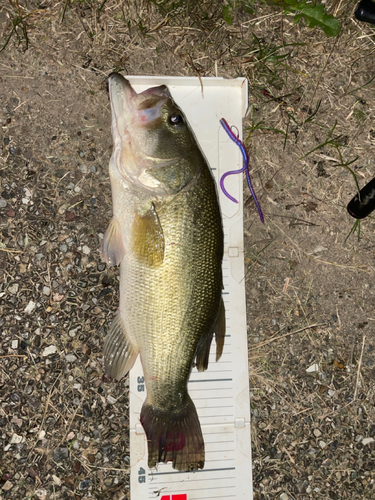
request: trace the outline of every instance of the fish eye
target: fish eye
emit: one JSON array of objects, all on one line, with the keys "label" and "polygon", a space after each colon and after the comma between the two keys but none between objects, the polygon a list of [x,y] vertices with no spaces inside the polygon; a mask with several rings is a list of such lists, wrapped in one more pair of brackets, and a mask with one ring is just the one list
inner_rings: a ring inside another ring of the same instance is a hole
[{"label": "fish eye", "polygon": [[174,126],[178,126],[182,124],[184,120],[180,114],[171,114],[168,118],[169,123]]}]

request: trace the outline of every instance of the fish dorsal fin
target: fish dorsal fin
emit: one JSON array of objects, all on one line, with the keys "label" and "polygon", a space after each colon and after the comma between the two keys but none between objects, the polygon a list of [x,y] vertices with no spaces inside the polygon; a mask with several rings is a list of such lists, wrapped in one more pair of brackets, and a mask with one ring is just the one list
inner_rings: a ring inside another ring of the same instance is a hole
[{"label": "fish dorsal fin", "polygon": [[109,265],[119,265],[124,257],[125,253],[125,249],[123,243],[121,233],[121,227],[119,221],[114,217],[113,217],[104,235],[101,252],[102,259]]},{"label": "fish dorsal fin", "polygon": [[147,210],[144,214],[135,214],[132,227],[130,246],[132,253],[139,262],[154,267],[161,265],[164,258],[164,248],[165,246],[163,230],[157,213],[153,204],[151,204],[151,208]]},{"label": "fish dorsal fin", "polygon": [[108,333],[105,339],[103,351],[104,353],[104,365],[106,374],[115,379],[119,380],[125,376],[133,366],[139,351],[133,347],[128,338],[119,314],[117,314],[114,319],[111,325]]},{"label": "fish dorsal fin", "polygon": [[213,336],[215,333],[216,347],[216,362],[220,359],[223,349],[225,337],[225,310],[223,300],[221,297],[217,318],[212,328],[209,332],[202,336],[198,344],[196,354],[196,366],[199,371],[205,371],[208,367],[210,348]]}]

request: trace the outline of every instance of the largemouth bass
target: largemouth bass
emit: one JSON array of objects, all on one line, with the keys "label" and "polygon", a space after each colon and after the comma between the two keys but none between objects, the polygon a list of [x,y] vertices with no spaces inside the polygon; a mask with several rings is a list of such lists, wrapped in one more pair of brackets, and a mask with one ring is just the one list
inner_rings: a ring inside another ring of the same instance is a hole
[{"label": "largemouth bass", "polygon": [[221,294],[222,284],[223,230],[215,183],[210,170],[184,114],[173,100],[166,85],[150,88],[138,94],[124,77],[114,73],[109,76],[109,88],[112,116],[113,151],[109,168],[113,201],[113,217],[103,238],[102,255],[109,265],[120,265],[120,303],[118,312],[105,339],[104,348],[105,372],[119,381],[130,370],[140,353],[147,393],[140,417],[148,442],[148,464],[151,469],[159,463],[171,461],[174,468],[180,470],[195,470],[203,467],[205,459],[204,442],[195,406],[187,392],[187,383],[194,363],[199,371],[207,369],[211,342],[214,334],[216,342],[216,361],[220,358],[224,344],[225,316]]}]

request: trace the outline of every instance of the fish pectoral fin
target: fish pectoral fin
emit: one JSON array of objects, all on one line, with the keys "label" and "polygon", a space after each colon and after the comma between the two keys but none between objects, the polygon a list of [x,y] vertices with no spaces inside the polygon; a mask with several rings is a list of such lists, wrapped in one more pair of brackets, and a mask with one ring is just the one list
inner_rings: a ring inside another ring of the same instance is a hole
[{"label": "fish pectoral fin", "polygon": [[109,265],[119,265],[124,257],[125,253],[125,249],[123,243],[121,233],[121,227],[119,221],[114,217],[113,217],[104,235],[101,251],[101,256],[104,261]]},{"label": "fish pectoral fin", "polygon": [[105,373],[112,378],[119,380],[127,374],[134,364],[138,354],[138,350],[133,347],[128,338],[123,325],[119,314],[117,313],[111,325],[108,333],[105,339],[103,351],[104,353],[104,363]]},{"label": "fish pectoral fin", "polygon": [[164,248],[165,246],[163,230],[157,213],[153,204],[144,214],[135,214],[132,227],[130,245],[133,255],[141,262],[152,267],[161,265],[164,258]]},{"label": "fish pectoral fin", "polygon": [[196,352],[196,366],[199,371],[205,371],[208,367],[210,349],[213,336],[215,333],[216,347],[216,362],[220,359],[223,349],[225,337],[225,311],[223,299],[221,297],[217,318],[213,326],[209,331],[209,332],[202,336],[198,344]]}]

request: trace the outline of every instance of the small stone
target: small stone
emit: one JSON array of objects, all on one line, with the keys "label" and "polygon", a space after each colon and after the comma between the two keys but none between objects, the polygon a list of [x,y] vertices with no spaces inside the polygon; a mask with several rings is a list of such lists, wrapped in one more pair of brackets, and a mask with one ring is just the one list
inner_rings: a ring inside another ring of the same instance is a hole
[{"label": "small stone", "polygon": [[12,489],[13,485],[9,480],[5,482],[2,488],[2,490],[6,491],[10,491],[8,490]]},{"label": "small stone", "polygon": [[85,245],[82,248],[82,252],[87,255],[89,255],[91,251],[89,247]]},{"label": "small stone", "polygon": [[17,415],[13,415],[12,420],[11,418],[11,423],[13,423],[19,427],[22,427],[23,422],[22,419],[18,418]]},{"label": "small stone", "polygon": [[106,268],[106,263],[99,263],[97,267],[97,269],[99,272],[103,272]]},{"label": "small stone", "polygon": [[80,471],[81,467],[81,465],[79,461],[75,461],[74,465],[73,466],[73,470],[77,475]]},{"label": "small stone", "polygon": [[25,441],[25,438],[23,436],[17,435],[15,432],[12,436],[10,443],[11,444],[19,444]]},{"label": "small stone", "polygon": [[82,347],[82,353],[85,355],[90,356],[91,352],[91,350],[89,346],[86,345],[88,344],[83,344]]},{"label": "small stone", "polygon": [[66,244],[62,244],[62,246],[61,244],[59,248],[60,250],[60,251],[64,253],[67,252],[68,247],[67,246]]},{"label": "small stone", "polygon": [[315,373],[319,371],[319,365],[316,363],[312,364],[314,365],[309,366],[306,370],[307,373]]},{"label": "small stone", "polygon": [[58,447],[60,448],[56,448],[53,452],[53,457],[55,461],[61,461],[68,458],[69,456],[69,452],[68,448],[64,447]]},{"label": "small stone", "polygon": [[83,406],[83,413],[86,419],[92,417],[92,412],[88,403],[84,403]]},{"label": "small stone", "polygon": [[365,445],[369,444],[375,441],[374,438],[370,437],[366,437],[368,438],[364,438],[362,441],[362,444]]},{"label": "small stone", "polygon": [[95,455],[91,454],[88,454],[87,457],[90,463],[94,463],[95,461]]},{"label": "small stone", "polygon": [[47,496],[47,491],[44,489],[39,489],[35,491],[35,493],[39,500],[45,500]]},{"label": "small stone", "polygon": [[321,431],[318,429],[314,429],[313,434],[314,432],[314,436],[318,438],[319,437],[322,435]]},{"label": "small stone", "polygon": [[110,395],[108,395],[107,398],[108,403],[111,404],[115,404],[117,401],[117,399],[116,399]]},{"label": "small stone", "polygon": [[30,396],[31,397],[26,398],[26,402],[30,408],[34,411],[38,411],[41,405],[41,401],[39,397],[34,395]]},{"label": "small stone", "polygon": [[11,401],[17,403],[19,402],[21,398],[20,397],[17,393],[12,393],[10,397]]},{"label": "small stone", "polygon": [[77,357],[73,354],[67,354],[65,357],[66,361],[69,363],[74,363],[77,359]]},{"label": "small stone", "polygon": [[17,293],[19,289],[19,284],[15,283],[13,284],[8,287],[8,291],[13,295],[17,294]]},{"label": "small stone", "polygon": [[79,170],[80,169],[82,173],[86,173],[88,172],[88,168],[86,164],[82,164],[79,166]]},{"label": "small stone", "polygon": [[61,479],[54,475],[52,475],[52,478],[56,485],[57,484],[59,486],[61,486],[62,482]]},{"label": "small stone", "polygon": [[6,199],[5,201],[3,198],[0,198],[0,208],[5,208],[7,205]]},{"label": "small stone", "polygon": [[48,356],[57,352],[57,349],[55,345],[50,345],[43,350],[42,355],[44,357]]},{"label": "small stone", "polygon": [[18,339],[14,339],[16,340],[12,340],[11,344],[11,348],[14,350],[18,349],[19,342]]},{"label": "small stone", "polygon": [[323,441],[321,441],[323,440],[319,441],[319,445],[321,449],[322,449],[326,448],[327,444]]},{"label": "small stone", "polygon": [[27,314],[31,314],[34,310],[36,306],[36,303],[31,300],[30,300],[28,304],[25,309],[25,311]]},{"label": "small stone", "polygon": [[319,245],[313,250],[313,253],[320,253],[328,250],[327,248]]},{"label": "small stone", "polygon": [[50,287],[46,286],[44,286],[43,289],[43,294],[47,296],[50,295],[51,290]]},{"label": "small stone", "polygon": [[53,301],[56,302],[60,302],[64,297],[64,295],[62,295],[57,292],[56,291],[53,295]]},{"label": "small stone", "polygon": [[79,483],[79,487],[78,485],[79,490],[84,490],[89,488],[91,484],[91,483],[90,479],[85,479]]}]

